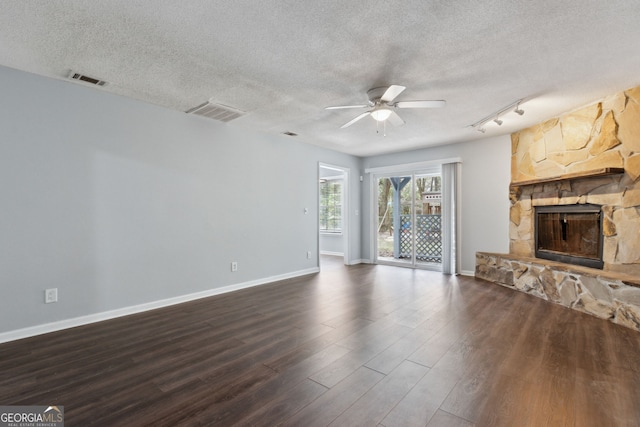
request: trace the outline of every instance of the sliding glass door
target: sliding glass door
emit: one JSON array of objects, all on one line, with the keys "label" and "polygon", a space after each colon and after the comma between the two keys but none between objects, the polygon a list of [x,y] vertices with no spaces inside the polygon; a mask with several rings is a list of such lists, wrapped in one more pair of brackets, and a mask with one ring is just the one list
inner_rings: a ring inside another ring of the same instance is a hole
[{"label": "sliding glass door", "polygon": [[413,264],[412,233],[411,229],[413,204],[412,177],[408,176],[378,177],[378,195],[377,256],[378,261],[391,262],[398,264]]},{"label": "sliding glass door", "polygon": [[442,212],[441,177],[437,172],[425,173],[412,173],[389,176],[376,176],[378,211],[376,229],[376,262],[440,270],[442,261],[442,227],[441,216]]}]

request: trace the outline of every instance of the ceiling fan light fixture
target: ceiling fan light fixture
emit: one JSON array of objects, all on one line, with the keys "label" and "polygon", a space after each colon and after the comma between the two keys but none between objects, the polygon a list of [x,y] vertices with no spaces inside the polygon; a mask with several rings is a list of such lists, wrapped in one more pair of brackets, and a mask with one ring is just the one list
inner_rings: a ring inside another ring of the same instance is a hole
[{"label": "ceiling fan light fixture", "polygon": [[391,114],[392,110],[382,107],[384,108],[378,108],[371,112],[371,116],[377,121],[379,122],[383,122],[388,119]]}]

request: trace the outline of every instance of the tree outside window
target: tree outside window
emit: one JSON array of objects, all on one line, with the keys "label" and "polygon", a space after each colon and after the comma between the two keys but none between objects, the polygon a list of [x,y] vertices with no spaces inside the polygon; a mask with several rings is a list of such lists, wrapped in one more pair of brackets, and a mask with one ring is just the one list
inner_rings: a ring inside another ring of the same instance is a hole
[{"label": "tree outside window", "polygon": [[320,231],[328,233],[342,233],[342,193],[343,179],[320,179],[320,212],[319,216],[320,224]]}]

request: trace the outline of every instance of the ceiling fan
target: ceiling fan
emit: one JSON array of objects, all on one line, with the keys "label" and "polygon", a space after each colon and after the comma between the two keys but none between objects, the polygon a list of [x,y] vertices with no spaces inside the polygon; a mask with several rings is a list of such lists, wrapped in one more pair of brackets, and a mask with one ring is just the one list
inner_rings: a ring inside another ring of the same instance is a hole
[{"label": "ceiling fan", "polygon": [[393,110],[396,108],[440,108],[445,106],[446,101],[442,100],[425,100],[403,101],[393,102],[395,98],[407,88],[399,85],[391,85],[388,87],[379,87],[371,89],[367,92],[368,100],[368,104],[356,105],[346,105],[325,107],[329,110],[340,109],[365,108],[371,109],[363,113],[341,126],[341,128],[346,128],[365,117],[370,116],[378,122],[384,122],[388,121],[395,126],[399,126],[405,123],[403,119]]}]

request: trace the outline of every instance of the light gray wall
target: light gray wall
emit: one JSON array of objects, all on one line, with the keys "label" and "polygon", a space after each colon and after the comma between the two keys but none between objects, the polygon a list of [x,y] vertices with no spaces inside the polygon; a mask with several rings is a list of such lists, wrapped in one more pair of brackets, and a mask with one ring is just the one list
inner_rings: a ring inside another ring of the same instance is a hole
[{"label": "light gray wall", "polygon": [[[509,211],[508,188],[510,177],[510,166],[511,144],[509,135],[401,153],[364,158],[364,168],[371,168],[458,157],[462,159],[461,208],[461,241],[462,271],[469,273],[475,270],[475,251],[508,252],[509,244],[508,228],[509,222]],[[363,190],[363,259],[372,260],[371,245],[371,216],[370,177],[367,173]]]},{"label": "light gray wall", "polygon": [[[231,285],[318,268],[318,161],[360,170],[361,159],[312,146],[286,136],[263,134],[143,103],[64,81],[54,80],[0,67],[0,248],[0,333],[132,306]],[[360,181],[352,180],[350,254],[352,259],[361,259],[359,218],[353,211],[361,209]],[[44,305],[45,288],[59,288],[59,303]],[[239,262],[239,272],[230,272],[230,261]],[[307,259],[306,251],[313,251],[312,259]]]}]

